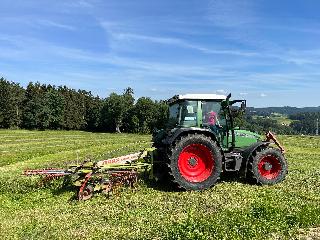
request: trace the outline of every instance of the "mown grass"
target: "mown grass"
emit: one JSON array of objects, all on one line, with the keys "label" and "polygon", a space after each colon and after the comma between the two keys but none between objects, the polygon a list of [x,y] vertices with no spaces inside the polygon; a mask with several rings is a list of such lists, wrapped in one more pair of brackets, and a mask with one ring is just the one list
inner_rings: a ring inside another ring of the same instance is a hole
[{"label": "mown grass", "polygon": [[[103,196],[98,196],[89,201],[81,202],[74,200],[74,190],[61,188],[61,182],[57,181],[45,187],[38,187],[36,178],[28,178],[20,175],[24,169],[51,166],[64,166],[65,162],[90,155],[94,158],[104,158],[105,153],[122,146],[129,145],[129,149],[111,153],[106,155],[117,155],[137,150],[148,145],[142,142],[150,140],[150,136],[142,135],[91,133],[75,131],[23,131],[1,130],[0,138],[0,239],[81,239],[85,238],[100,239],[265,239],[293,239],[301,237],[301,229],[320,227],[320,137],[303,137],[285,136],[279,137],[288,150],[289,173],[285,181],[275,186],[257,186],[234,180],[223,180],[213,188],[200,192],[188,192],[174,191],[167,186],[141,180],[136,190],[125,189],[117,195],[108,199]],[[308,231],[305,231],[302,236],[308,236]],[[142,143],[132,145],[136,140]]]}]

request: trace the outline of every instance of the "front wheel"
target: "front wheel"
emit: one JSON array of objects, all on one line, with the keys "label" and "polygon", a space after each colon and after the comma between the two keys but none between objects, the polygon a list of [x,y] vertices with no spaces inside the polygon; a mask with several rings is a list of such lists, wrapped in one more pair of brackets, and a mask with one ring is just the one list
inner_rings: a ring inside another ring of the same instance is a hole
[{"label": "front wheel", "polygon": [[265,185],[272,185],[281,182],[285,177],[287,173],[288,169],[287,162],[282,153],[278,149],[268,148],[267,149],[257,150],[252,154],[251,160],[249,164],[249,171],[252,179],[255,179],[257,183]]},{"label": "front wheel", "polygon": [[215,141],[208,137],[200,134],[189,134],[176,141],[175,144],[171,149],[171,156],[169,156],[170,164],[169,162],[170,174],[173,178],[173,181],[178,184],[178,186],[187,190],[200,190],[208,188],[214,185],[218,179],[222,170],[222,156],[220,150]]}]

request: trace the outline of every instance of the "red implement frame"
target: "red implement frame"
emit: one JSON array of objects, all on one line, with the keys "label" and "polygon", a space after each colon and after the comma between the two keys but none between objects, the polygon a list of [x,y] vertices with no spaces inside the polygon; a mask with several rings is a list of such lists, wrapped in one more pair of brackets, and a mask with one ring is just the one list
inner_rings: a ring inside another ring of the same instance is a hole
[{"label": "red implement frame", "polygon": [[272,140],[281,151],[283,154],[287,151],[285,149],[280,143],[275,136],[271,131],[267,131],[269,132],[266,132],[265,137],[266,135],[266,141],[270,141],[269,142]]},{"label": "red implement frame", "polygon": [[91,177],[92,176],[92,172],[89,172],[85,177],[84,181],[81,186],[79,190],[78,196],[79,200],[82,200],[83,198],[83,191],[88,181]]}]

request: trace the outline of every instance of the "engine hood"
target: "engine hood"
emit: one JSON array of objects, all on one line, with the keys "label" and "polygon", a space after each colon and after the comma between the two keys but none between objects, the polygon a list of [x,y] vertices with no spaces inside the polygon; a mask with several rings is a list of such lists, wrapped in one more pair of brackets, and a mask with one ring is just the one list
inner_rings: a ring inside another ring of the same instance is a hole
[{"label": "engine hood", "polygon": [[235,147],[241,148],[242,147],[246,147],[251,145],[257,142],[262,140],[262,138],[260,135],[250,131],[246,130],[235,129]]},{"label": "engine hood", "polygon": [[261,135],[258,134],[247,130],[243,130],[237,129],[235,131],[235,135],[237,136],[241,136],[250,138],[254,138],[258,140],[262,140]]}]

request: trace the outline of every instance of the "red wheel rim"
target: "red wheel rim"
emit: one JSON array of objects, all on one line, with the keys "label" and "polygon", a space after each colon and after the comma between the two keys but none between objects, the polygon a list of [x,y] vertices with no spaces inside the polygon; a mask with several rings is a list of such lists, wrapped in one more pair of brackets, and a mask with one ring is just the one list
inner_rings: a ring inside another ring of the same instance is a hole
[{"label": "red wheel rim", "polygon": [[191,144],[183,149],[179,156],[178,163],[178,167],[181,174],[184,178],[190,182],[202,182],[206,180],[211,174],[213,170],[214,166],[214,160],[211,152],[209,148],[203,145],[199,144]]},{"label": "red wheel rim", "polygon": [[274,179],[278,177],[280,173],[282,168],[280,163],[277,157],[270,155],[266,156],[264,156],[260,161],[258,165],[258,170],[261,176],[262,176],[267,179]]}]

